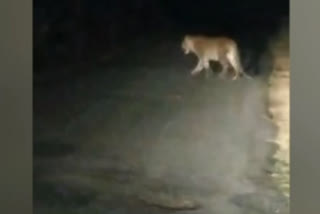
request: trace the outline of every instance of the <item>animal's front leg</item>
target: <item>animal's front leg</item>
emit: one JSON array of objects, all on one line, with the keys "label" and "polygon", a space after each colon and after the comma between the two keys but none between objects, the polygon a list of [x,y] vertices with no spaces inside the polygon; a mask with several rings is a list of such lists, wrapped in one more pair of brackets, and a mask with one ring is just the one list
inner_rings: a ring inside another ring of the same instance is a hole
[{"label": "animal's front leg", "polygon": [[199,59],[198,62],[197,66],[191,71],[191,75],[193,76],[199,74],[203,68],[203,64],[202,60]]}]

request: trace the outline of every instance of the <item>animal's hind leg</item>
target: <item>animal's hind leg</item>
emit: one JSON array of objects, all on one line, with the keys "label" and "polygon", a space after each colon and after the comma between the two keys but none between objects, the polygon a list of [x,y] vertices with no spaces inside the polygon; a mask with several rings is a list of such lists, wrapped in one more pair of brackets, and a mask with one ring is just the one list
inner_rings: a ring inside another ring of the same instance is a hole
[{"label": "animal's hind leg", "polygon": [[226,57],[227,57],[227,59],[233,68],[233,69],[235,73],[234,78],[233,76],[232,80],[236,80],[240,75],[241,71],[242,72],[240,68],[239,69],[240,65],[238,65],[238,63],[235,57],[235,56],[230,53],[228,53]]}]

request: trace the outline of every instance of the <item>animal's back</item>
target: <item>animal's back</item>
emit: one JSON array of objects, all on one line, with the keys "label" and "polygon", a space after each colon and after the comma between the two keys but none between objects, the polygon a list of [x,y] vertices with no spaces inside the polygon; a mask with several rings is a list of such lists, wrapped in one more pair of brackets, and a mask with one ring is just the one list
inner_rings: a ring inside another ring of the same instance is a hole
[{"label": "animal's back", "polygon": [[198,54],[196,55],[204,56],[212,58],[216,58],[217,56],[222,54],[222,55],[226,54],[229,50],[235,47],[236,47],[236,43],[231,39],[227,37],[217,37],[197,36],[193,36],[192,39],[194,47],[194,51]]}]

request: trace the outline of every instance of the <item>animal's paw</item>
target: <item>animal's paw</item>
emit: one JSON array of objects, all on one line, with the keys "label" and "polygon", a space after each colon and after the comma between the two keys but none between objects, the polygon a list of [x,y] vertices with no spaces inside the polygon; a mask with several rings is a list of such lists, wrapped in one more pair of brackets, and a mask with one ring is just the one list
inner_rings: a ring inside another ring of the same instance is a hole
[{"label": "animal's paw", "polygon": [[235,74],[231,80],[234,81],[238,79],[238,76],[236,75]]},{"label": "animal's paw", "polygon": [[192,72],[191,70],[191,74],[190,72],[191,76],[195,76],[201,72],[197,71],[193,70]]}]

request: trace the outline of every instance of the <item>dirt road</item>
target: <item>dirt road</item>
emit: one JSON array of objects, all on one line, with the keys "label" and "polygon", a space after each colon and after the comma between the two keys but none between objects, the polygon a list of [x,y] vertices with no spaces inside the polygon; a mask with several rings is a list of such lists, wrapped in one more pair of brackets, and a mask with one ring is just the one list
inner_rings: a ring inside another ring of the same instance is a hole
[{"label": "dirt road", "polygon": [[[130,51],[107,65],[91,65],[82,75],[64,77],[35,85],[34,124],[35,213],[91,213],[139,214],[170,213],[177,210],[181,213],[257,214],[288,213],[287,201],[275,188],[269,176],[273,146],[271,142],[275,135],[275,131],[270,121],[264,119],[266,111],[267,83],[264,77],[256,77],[252,80],[242,79],[236,81],[222,80],[215,76],[208,80],[190,77],[189,72],[195,65],[195,58],[183,56],[178,41],[164,42],[156,41],[139,48],[132,47]],[[267,69],[261,61],[260,69]]]}]

